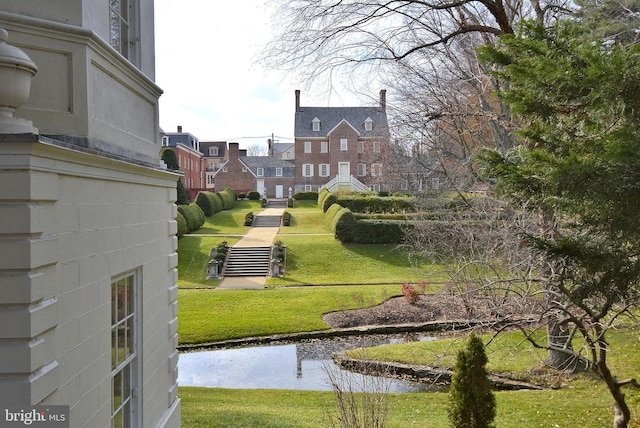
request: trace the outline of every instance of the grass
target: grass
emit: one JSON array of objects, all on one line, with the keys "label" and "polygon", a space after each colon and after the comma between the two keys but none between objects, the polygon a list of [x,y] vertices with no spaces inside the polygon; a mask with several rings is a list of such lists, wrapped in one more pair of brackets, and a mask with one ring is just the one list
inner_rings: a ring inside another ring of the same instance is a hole
[{"label": "grass", "polygon": [[295,208],[287,208],[287,211],[292,214],[292,221],[291,225],[280,229],[281,234],[331,234],[327,228],[324,221],[324,212],[317,207],[317,203],[314,201],[295,201]]},{"label": "grass", "polygon": [[179,336],[181,344],[194,344],[246,337],[306,331],[324,330],[330,327],[321,320],[322,314],[333,311],[372,306],[400,293],[400,286],[344,286],[340,287],[322,287],[284,288],[257,290],[195,290],[183,289],[179,290]]},{"label": "grass", "polygon": [[199,230],[194,233],[199,234],[214,234],[237,235],[243,235],[249,230],[250,226],[244,226],[245,215],[249,212],[257,213],[261,211],[260,201],[255,201],[244,200],[237,201],[233,209],[219,212],[209,217],[205,217],[205,223]]},{"label": "grass", "polygon": [[[192,428],[207,427],[234,427],[313,428],[328,426],[324,423],[327,407],[335,406],[332,392],[218,389],[181,387],[178,392],[182,402],[182,425]],[[611,425],[613,416],[612,400],[602,384],[591,381],[581,381],[572,387],[558,390],[534,391],[496,392],[497,414],[495,421],[496,428],[528,427],[587,428],[600,428]],[[448,393],[409,393],[405,394],[390,394],[388,428],[416,427],[447,427]],[[640,398],[638,392],[627,388],[627,397],[633,412],[630,428],[639,428]]]},{"label": "grass", "polygon": [[331,236],[289,235],[279,235],[278,237],[287,247],[287,270],[284,278],[269,278],[266,286],[280,286],[322,284],[400,284],[407,281],[415,282],[424,278],[425,272],[436,271],[441,268],[431,265],[426,262],[419,266],[413,266],[405,255],[399,250],[397,245],[390,245],[342,244]]},{"label": "grass", "polygon": [[178,263],[178,269],[179,275],[177,283],[179,288],[215,288],[221,281],[216,279],[206,280],[206,271],[210,257],[210,253],[211,249],[218,246],[223,240],[227,240],[228,244],[232,245],[241,238],[237,236],[184,236],[179,240]]}]

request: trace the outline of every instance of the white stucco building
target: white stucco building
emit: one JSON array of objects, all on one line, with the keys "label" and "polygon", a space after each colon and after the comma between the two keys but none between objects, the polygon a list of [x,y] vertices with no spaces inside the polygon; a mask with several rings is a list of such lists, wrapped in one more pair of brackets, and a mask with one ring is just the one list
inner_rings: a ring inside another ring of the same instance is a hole
[{"label": "white stucco building", "polygon": [[[176,175],[163,168],[159,160],[158,99],[162,92],[154,82],[154,29],[153,0],[0,0],[0,26],[10,34],[6,44],[21,49],[37,66],[28,101],[18,108],[14,115],[32,123],[32,128],[11,125],[11,117],[0,120],[0,418],[5,408],[41,405],[69,405],[69,427],[176,427],[180,425],[180,402],[177,396],[177,247],[175,215]],[[3,57],[0,41],[0,69],[12,60]],[[0,95],[10,84],[0,79]],[[4,108],[0,97],[0,117]]]}]

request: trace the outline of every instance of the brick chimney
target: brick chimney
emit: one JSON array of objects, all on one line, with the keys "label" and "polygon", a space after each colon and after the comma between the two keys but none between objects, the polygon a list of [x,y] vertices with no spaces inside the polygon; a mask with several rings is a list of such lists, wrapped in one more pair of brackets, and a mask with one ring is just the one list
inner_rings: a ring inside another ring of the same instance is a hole
[{"label": "brick chimney", "polygon": [[239,156],[244,157],[248,156],[247,155],[247,149],[240,149],[239,152]]},{"label": "brick chimney", "polygon": [[295,112],[299,112],[300,110],[300,90],[295,90]]},{"label": "brick chimney", "polygon": [[180,125],[177,126],[177,131],[178,133],[182,133],[182,126]]},{"label": "brick chimney", "polygon": [[386,91],[387,90],[384,89],[380,90],[380,111],[384,112],[385,110],[386,112]]},{"label": "brick chimney", "polygon": [[235,142],[229,142],[229,160],[237,160],[239,157],[239,143]]}]

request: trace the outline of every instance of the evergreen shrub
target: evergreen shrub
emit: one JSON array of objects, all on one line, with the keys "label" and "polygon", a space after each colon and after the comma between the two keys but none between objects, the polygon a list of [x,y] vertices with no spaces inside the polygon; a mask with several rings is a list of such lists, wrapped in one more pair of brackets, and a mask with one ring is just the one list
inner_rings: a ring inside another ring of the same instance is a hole
[{"label": "evergreen shrub", "polygon": [[255,191],[251,191],[247,194],[247,198],[250,200],[260,200],[261,196],[259,192]]},{"label": "evergreen shrub", "polygon": [[395,213],[412,212],[416,210],[414,198],[400,197],[381,197],[374,195],[348,195],[337,198],[336,202],[345,208],[349,208],[352,212],[363,213]]},{"label": "evergreen shrub", "polygon": [[299,192],[293,195],[293,198],[297,200],[314,200],[318,201],[319,193],[314,191],[309,191],[311,192]]},{"label": "evergreen shrub", "polygon": [[254,216],[253,212],[248,212],[245,216],[244,222],[244,226],[252,226],[254,220]]},{"label": "evergreen shrub", "polygon": [[347,208],[341,208],[334,217],[333,222],[333,227],[336,240],[337,239],[344,243],[347,242],[355,242],[357,220],[351,211]]},{"label": "evergreen shrub", "polygon": [[354,239],[356,243],[369,244],[376,244],[399,243],[404,239],[406,230],[411,223],[400,220],[358,220],[355,226]]},{"label": "evergreen shrub", "polygon": [[208,217],[214,214],[213,206],[212,206],[210,197],[205,193],[209,193],[206,192],[201,191],[197,194],[195,202],[202,210],[205,216]]},{"label": "evergreen shrub", "polygon": [[318,208],[323,209],[324,212],[326,212],[326,209],[324,209],[324,199],[331,193],[325,188],[323,188],[318,194],[317,202],[318,206]]},{"label": "evergreen shrub", "polygon": [[184,234],[188,233],[188,231],[186,221],[183,215],[179,212],[178,212],[176,216],[177,228],[177,233],[176,235],[179,240]]},{"label": "evergreen shrub", "polygon": [[204,224],[205,218],[204,213],[200,207],[196,203],[192,203],[188,205],[178,205],[178,211],[184,218],[186,222],[187,228],[187,234],[197,230]]},{"label": "evergreen shrub", "polygon": [[290,226],[292,221],[292,215],[290,212],[286,211],[283,214],[283,226]]}]

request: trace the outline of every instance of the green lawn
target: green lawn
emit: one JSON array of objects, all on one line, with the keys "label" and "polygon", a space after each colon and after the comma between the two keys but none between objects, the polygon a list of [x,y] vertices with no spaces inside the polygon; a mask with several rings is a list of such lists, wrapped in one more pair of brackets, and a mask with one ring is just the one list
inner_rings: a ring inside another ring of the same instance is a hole
[{"label": "green lawn", "polygon": [[181,344],[202,343],[253,336],[321,330],[330,328],[321,319],[322,314],[334,311],[375,305],[395,295],[401,294],[401,287],[397,286],[357,286],[323,287],[282,288],[258,290],[195,290],[183,289],[179,290],[179,338]]},{"label": "green lawn", "polygon": [[197,234],[210,234],[243,235],[249,230],[250,226],[244,226],[245,215],[249,212],[256,214],[261,211],[260,201],[255,201],[244,200],[237,201],[233,209],[219,212],[209,217],[206,217],[204,225],[194,233]]},{"label": "green lawn", "polygon": [[210,258],[210,252],[212,248],[216,247],[224,240],[228,241],[228,245],[232,245],[241,238],[238,236],[195,236],[184,236],[179,240],[178,261],[178,279],[177,284],[179,288],[214,288],[219,284],[219,280],[206,280],[206,271]]}]

